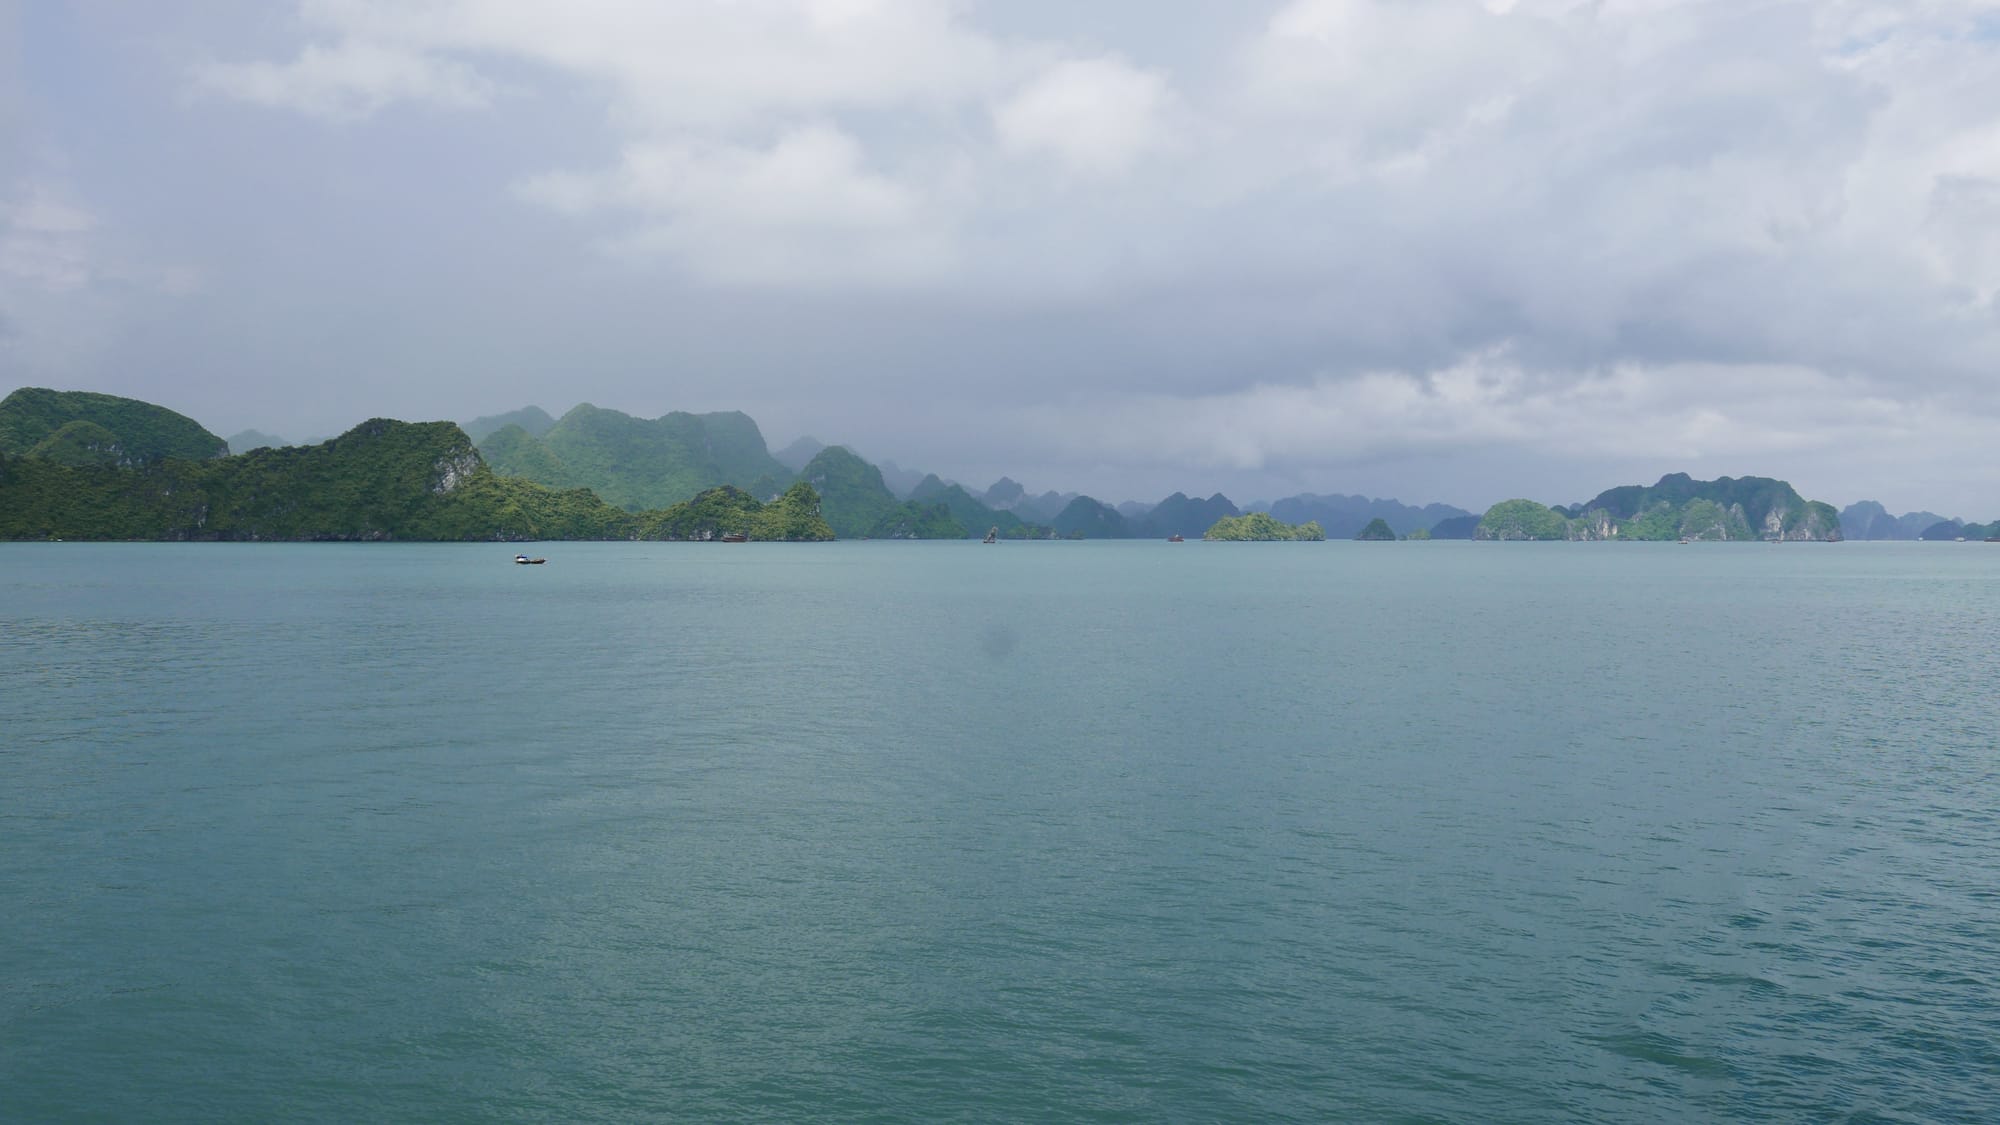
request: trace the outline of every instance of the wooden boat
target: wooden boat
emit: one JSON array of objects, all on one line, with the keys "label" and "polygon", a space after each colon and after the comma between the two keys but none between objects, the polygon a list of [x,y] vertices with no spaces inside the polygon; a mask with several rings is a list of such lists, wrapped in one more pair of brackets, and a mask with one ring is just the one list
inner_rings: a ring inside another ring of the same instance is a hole
[{"label": "wooden boat", "polygon": [[723,535],[719,537],[719,541],[725,543],[742,543],[747,542],[747,534],[742,532],[731,532]]}]

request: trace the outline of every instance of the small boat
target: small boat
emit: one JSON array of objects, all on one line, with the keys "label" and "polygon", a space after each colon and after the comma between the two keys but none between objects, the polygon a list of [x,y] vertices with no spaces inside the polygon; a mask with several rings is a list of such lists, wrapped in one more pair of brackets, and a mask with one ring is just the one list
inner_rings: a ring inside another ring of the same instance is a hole
[{"label": "small boat", "polygon": [[523,554],[518,554],[514,560],[517,565],[542,565],[547,563],[546,558],[540,557],[531,558]]},{"label": "small boat", "polygon": [[1180,533],[1176,533],[1169,536],[1167,541],[1171,543],[1181,543],[1185,542],[1184,538]]},{"label": "small boat", "polygon": [[747,534],[742,532],[731,532],[723,535],[719,537],[719,541],[725,543],[742,543],[747,542]]},{"label": "small boat", "polygon": [[996,525],[989,528],[989,530],[982,541],[985,544],[993,544],[997,542],[999,529]]}]

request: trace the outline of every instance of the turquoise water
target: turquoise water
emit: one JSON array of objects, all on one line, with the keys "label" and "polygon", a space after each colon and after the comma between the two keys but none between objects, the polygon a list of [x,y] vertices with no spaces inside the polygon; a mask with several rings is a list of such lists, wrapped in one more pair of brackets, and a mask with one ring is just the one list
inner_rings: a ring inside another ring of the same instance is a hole
[{"label": "turquoise water", "polygon": [[842,543],[807,546],[544,544],[547,567],[513,567],[509,546],[15,545],[0,547],[0,1119],[11,1121],[713,1120],[1990,1121],[2000,1117],[2000,657],[2000,548],[1976,544],[1700,545]]}]

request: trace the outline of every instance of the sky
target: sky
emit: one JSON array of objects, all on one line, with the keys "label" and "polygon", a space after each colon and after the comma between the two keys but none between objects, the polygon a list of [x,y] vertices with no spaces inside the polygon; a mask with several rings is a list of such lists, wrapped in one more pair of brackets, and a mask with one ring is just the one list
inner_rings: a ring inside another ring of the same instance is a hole
[{"label": "sky", "polygon": [[572,0],[0,1],[0,392],[23,385],[108,391],[172,406],[225,436],[249,427],[296,439],[335,434],[370,416],[465,420],[523,406],[750,412],[775,448],[802,434],[982,487],[998,477],[1115,500],[1222,491],[1243,502],[1311,490],[1483,506],[1516,495],[1562,504],[1671,472],[1785,477],[1811,498],[1991,520],[2000,510],[2000,134],[2000,0]]}]

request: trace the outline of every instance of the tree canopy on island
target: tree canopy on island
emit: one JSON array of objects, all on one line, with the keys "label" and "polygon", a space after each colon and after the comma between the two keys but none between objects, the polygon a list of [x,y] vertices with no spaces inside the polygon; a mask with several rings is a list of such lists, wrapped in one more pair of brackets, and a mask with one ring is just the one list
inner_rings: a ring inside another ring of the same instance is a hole
[{"label": "tree canopy on island", "polygon": [[0,400],[0,454],[35,457],[73,465],[96,464],[132,467],[174,458],[199,461],[227,454],[227,443],[190,418],[166,408],[138,400],[93,392],[66,392],[40,388],[20,388]]},{"label": "tree canopy on island", "polygon": [[725,483],[742,487],[767,478],[775,492],[793,479],[791,472],[770,455],[755,421],[738,411],[697,414],[674,412],[649,420],[586,403],[573,408],[539,435],[535,431],[546,416],[534,407],[479,421],[483,424],[500,423],[479,442],[480,453],[496,472],[556,488],[587,487],[612,504],[632,512],[663,508]]},{"label": "tree canopy on island", "polygon": [[256,540],[475,540],[697,538],[703,526],[745,533],[750,539],[808,540],[833,538],[812,488],[798,484],[768,506],[734,489],[720,497],[636,516],[606,504],[588,489],[560,490],[493,473],[456,425],[374,419],[320,445],[256,449],[244,454],[195,461],[172,459],[125,468],[104,464],[71,464],[58,459],[0,454],[0,539]]},{"label": "tree canopy on island", "polygon": [[1473,537],[1486,540],[1700,540],[1737,541],[1762,539],[1831,541],[1841,539],[1840,515],[1828,504],[1804,500],[1788,483],[1770,478],[1750,477],[1697,481],[1684,474],[1668,474],[1656,486],[1626,486],[1605,491],[1591,501],[1568,509],[1553,508],[1522,498],[1495,504],[1479,522]]},{"label": "tree canopy on island", "polygon": [[1226,517],[1218,521],[1206,531],[1204,539],[1212,541],[1323,541],[1326,537],[1319,523],[1310,521],[1296,526],[1283,523],[1263,512],[1252,512],[1236,517]]},{"label": "tree canopy on island", "polygon": [[821,514],[820,499],[808,483],[798,482],[769,504],[761,503],[748,493],[728,485],[705,491],[689,501],[638,517],[637,538],[652,540],[714,541],[732,534],[743,534],[750,541],[826,541],[836,536]]}]

